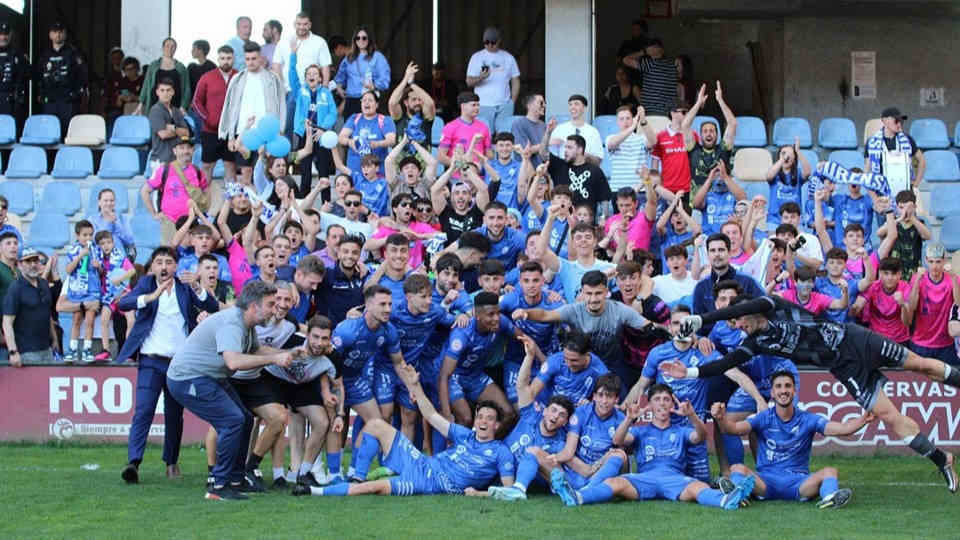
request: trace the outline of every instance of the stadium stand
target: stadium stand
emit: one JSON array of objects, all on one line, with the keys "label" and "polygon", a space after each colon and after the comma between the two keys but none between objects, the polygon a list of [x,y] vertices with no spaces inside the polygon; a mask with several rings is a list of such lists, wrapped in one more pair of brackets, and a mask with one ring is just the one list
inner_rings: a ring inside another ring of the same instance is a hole
[{"label": "stadium stand", "polygon": [[776,146],[782,146],[793,145],[798,137],[800,148],[809,148],[813,146],[812,133],[809,122],[805,118],[793,117],[784,117],[776,120],[773,126],[772,144]]},{"label": "stadium stand", "polygon": [[60,143],[61,126],[60,121],[56,116],[50,115],[39,114],[30,116],[26,121],[20,141],[21,144],[46,146]]},{"label": "stadium stand", "polygon": [[862,168],[864,163],[864,158],[862,153],[854,150],[835,150],[830,153],[827,158],[828,160],[839,164],[848,169],[856,167]]},{"label": "stadium stand", "polygon": [[81,208],[83,199],[78,184],[70,181],[53,181],[46,184],[43,189],[38,211],[44,213],[55,213],[67,216],[71,216],[77,213]]},{"label": "stadium stand", "polygon": [[734,146],[738,148],[757,147],[767,147],[767,129],[762,119],[754,116],[737,116],[737,132],[735,137]]},{"label": "stadium stand", "polygon": [[90,149],[85,147],[63,146],[57,152],[53,169],[50,174],[57,179],[82,179],[93,174],[94,170],[93,155]]},{"label": "stadium stand", "polygon": [[144,116],[140,116],[125,115],[117,118],[114,123],[112,133],[109,141],[111,145],[132,146],[141,146],[149,143],[150,139],[149,120]]},{"label": "stadium stand", "polygon": [[66,217],[60,213],[50,212],[38,212],[35,216],[30,225],[30,245],[39,249],[45,249],[55,250],[63,247],[70,241],[70,226]]},{"label": "stadium stand", "polygon": [[101,156],[100,168],[97,174],[99,178],[108,179],[128,179],[132,178],[140,173],[140,167],[139,156],[136,150],[130,147],[112,146],[106,148]]},{"label": "stadium stand", "polygon": [[106,140],[106,126],[103,116],[89,114],[75,116],[71,119],[66,136],[64,140],[64,144],[74,146],[83,146],[98,147],[103,145]]},{"label": "stadium stand", "polygon": [[15,146],[11,152],[8,165],[5,174],[6,178],[31,179],[35,179],[39,178],[47,173],[47,159],[44,149],[32,146]]},{"label": "stadium stand", "polygon": [[773,164],[773,160],[770,152],[762,148],[744,148],[737,151],[734,156],[733,171],[733,175],[739,182],[766,182],[766,174],[768,170]]},{"label": "stadium stand", "polygon": [[10,115],[3,114],[5,115],[0,115],[0,145],[9,145],[14,143],[16,139],[16,123],[14,118]]},{"label": "stadium stand", "polygon": [[920,118],[912,121],[909,132],[921,149],[925,150],[950,148],[950,141],[946,125],[942,120],[935,118]]},{"label": "stadium stand", "polygon": [[0,195],[4,196],[8,201],[9,206],[8,211],[19,216],[23,216],[33,211],[35,206],[33,187],[30,183],[24,181],[14,180],[7,180],[5,181],[0,181]]},{"label": "stadium stand", "polygon": [[926,169],[924,175],[924,179],[929,182],[953,182],[960,181],[960,163],[954,153],[948,150],[931,150],[924,153],[926,160]]},{"label": "stadium stand", "polygon": [[818,128],[817,143],[819,147],[830,150],[849,149],[856,149],[858,146],[857,134],[855,125],[851,119],[847,118],[839,118],[833,117],[822,120]]}]

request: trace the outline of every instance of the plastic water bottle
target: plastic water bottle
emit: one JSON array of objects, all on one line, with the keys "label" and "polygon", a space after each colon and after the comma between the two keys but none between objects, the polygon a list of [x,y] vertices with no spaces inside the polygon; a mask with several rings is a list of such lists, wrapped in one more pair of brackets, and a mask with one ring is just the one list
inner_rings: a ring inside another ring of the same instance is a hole
[{"label": "plastic water bottle", "polygon": [[367,68],[364,79],[365,85],[371,85],[372,87],[373,81],[373,77],[371,68]]}]

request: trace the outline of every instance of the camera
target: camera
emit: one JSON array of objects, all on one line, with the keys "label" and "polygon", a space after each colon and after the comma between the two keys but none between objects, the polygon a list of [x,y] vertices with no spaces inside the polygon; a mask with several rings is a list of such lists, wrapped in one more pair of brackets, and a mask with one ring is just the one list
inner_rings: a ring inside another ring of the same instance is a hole
[{"label": "camera", "polygon": [[804,246],[806,242],[806,238],[803,236],[799,236],[794,242],[794,243],[789,246],[792,251],[797,251]]}]

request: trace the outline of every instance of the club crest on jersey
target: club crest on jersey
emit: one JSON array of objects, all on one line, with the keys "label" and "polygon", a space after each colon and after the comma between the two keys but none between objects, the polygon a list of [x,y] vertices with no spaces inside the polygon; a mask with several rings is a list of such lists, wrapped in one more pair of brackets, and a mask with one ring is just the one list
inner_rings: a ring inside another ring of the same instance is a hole
[{"label": "club crest on jersey", "polygon": [[676,440],[676,435],[675,433],[671,433],[669,436],[669,439],[671,443],[675,442]]},{"label": "club crest on jersey", "polygon": [[376,341],[377,346],[379,347],[383,345],[385,341],[385,339],[383,336],[379,336]]},{"label": "club crest on jersey", "polygon": [[334,336],[332,340],[333,345],[338,348],[342,346],[342,338],[339,336]]},{"label": "club crest on jersey", "polygon": [[541,365],[540,372],[546,374],[548,371],[548,364],[545,362]]},{"label": "club crest on jersey", "polygon": [[571,417],[569,421],[569,424],[573,426],[578,425],[579,423],[578,417],[575,415]]},{"label": "club crest on jersey", "polygon": [[493,455],[493,451],[491,449],[487,449],[483,452],[485,456],[489,457]]},{"label": "club crest on jersey", "polygon": [[455,339],[451,341],[450,347],[452,351],[457,352],[463,349],[463,342],[459,339]]},{"label": "club crest on jersey", "polygon": [[615,428],[612,426],[611,425],[608,429],[608,434],[612,439],[615,433]]}]

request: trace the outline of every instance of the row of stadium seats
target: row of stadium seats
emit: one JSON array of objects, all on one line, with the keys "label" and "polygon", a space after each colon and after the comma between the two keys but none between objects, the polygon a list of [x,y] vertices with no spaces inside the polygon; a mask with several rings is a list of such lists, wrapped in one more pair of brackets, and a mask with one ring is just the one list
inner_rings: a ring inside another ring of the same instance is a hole
[{"label": "row of stadium seats", "polygon": [[[74,116],[71,120],[63,143],[72,146],[100,147],[107,142],[105,121],[102,116],[90,114]],[[58,116],[38,114],[27,118],[19,141],[21,145],[54,146],[61,143],[61,126]],[[150,143],[149,120],[144,116],[119,116],[115,122],[109,142],[114,145],[131,146],[141,146]],[[17,142],[15,121],[11,115],[0,115],[0,145],[10,145]]]},{"label": "row of stadium seats", "polygon": [[[772,126],[772,136],[768,142],[767,127],[761,118],[752,116],[738,116],[737,121],[737,131],[734,145],[739,148],[793,145],[798,137],[802,149],[815,147],[810,123],[805,118],[789,117],[777,119]],[[862,141],[858,138],[855,124],[850,118],[825,118],[819,125],[816,146],[828,150],[852,150],[863,146],[868,138],[878,131],[882,126],[879,118],[865,122]],[[942,120],[934,118],[918,118],[910,123],[909,133],[922,150],[950,148],[951,144],[946,125]],[[593,124],[598,130],[603,140],[609,135],[619,131],[614,114],[595,117]],[[669,118],[661,116],[650,116],[648,120],[657,132],[669,123]],[[696,116],[693,123],[693,129],[698,132],[703,123],[709,121],[721,126],[718,120],[711,116]],[[960,148],[960,121],[955,128],[953,146]]]},{"label": "row of stadium seats", "polygon": [[[74,179],[85,178],[94,174],[94,157],[90,148],[82,146],[63,146],[57,150],[53,168],[49,173],[53,177],[59,179]],[[46,150],[42,147],[35,146],[17,145],[11,152],[5,175],[9,179],[36,179],[48,174]],[[140,157],[136,148],[120,146],[110,146],[104,149],[97,175],[105,179],[129,179],[141,173]]]}]

